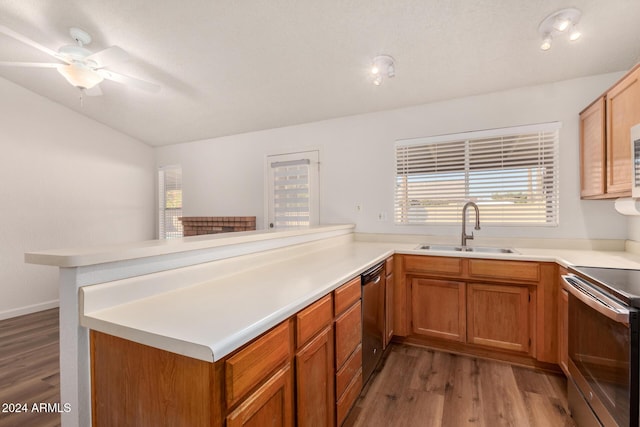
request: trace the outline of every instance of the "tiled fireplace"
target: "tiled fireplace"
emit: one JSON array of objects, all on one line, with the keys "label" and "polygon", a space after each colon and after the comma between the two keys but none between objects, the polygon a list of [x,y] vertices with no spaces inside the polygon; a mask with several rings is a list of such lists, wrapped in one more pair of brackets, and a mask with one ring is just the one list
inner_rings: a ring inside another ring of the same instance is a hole
[{"label": "tiled fireplace", "polygon": [[180,217],[183,225],[183,234],[185,237],[190,236],[231,232],[256,230],[256,217],[237,217]]}]

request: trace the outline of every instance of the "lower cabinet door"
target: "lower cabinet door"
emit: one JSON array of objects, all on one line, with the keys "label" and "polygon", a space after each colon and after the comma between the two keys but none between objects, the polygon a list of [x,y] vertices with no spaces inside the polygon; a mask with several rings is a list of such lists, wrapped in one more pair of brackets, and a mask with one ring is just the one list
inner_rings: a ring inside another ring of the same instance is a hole
[{"label": "lower cabinet door", "polygon": [[328,327],[305,346],[296,354],[296,368],[297,426],[334,427],[334,366],[333,333],[332,327]]},{"label": "lower cabinet door", "polygon": [[411,282],[411,296],[413,332],[416,334],[463,342],[466,340],[465,283],[456,281],[430,279],[422,278],[413,278]]},{"label": "lower cabinet door", "polygon": [[467,335],[469,343],[526,353],[530,353],[531,345],[530,339],[531,335],[530,328],[534,323],[531,318],[536,311],[530,307],[530,295],[528,286],[506,285],[492,285],[470,283],[468,287],[467,296],[467,316],[468,326]]},{"label": "lower cabinet door", "polygon": [[226,423],[227,427],[250,427],[279,426],[288,427],[294,425],[293,414],[293,375],[289,363],[270,377],[264,384],[246,398],[232,413],[227,416]]}]

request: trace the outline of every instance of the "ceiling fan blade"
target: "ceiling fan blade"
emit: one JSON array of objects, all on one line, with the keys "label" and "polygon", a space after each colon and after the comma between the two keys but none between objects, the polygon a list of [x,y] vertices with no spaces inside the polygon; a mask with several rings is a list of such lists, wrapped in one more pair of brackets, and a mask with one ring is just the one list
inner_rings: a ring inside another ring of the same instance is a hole
[{"label": "ceiling fan blade", "polygon": [[97,64],[97,68],[104,68],[116,63],[125,61],[130,58],[129,54],[121,48],[115,45],[108,48],[98,52],[92,54],[84,59],[92,61]]},{"label": "ceiling fan blade", "polygon": [[16,32],[5,26],[0,25],[0,33],[4,34],[16,40],[35,48],[56,58],[66,62],[70,62],[60,56],[57,52],[42,45]]},{"label": "ceiling fan blade", "polygon": [[87,89],[82,89],[85,95],[90,96],[100,96],[103,94],[99,86],[100,85],[96,85],[91,88]]},{"label": "ceiling fan blade", "polygon": [[45,63],[23,62],[14,62],[0,61],[0,66],[24,67],[35,68],[57,68],[64,64],[52,63]]},{"label": "ceiling fan blade", "polygon": [[156,84],[132,77],[113,72],[109,70],[101,69],[95,70],[106,79],[110,80],[127,85],[129,85],[141,90],[154,93],[159,91],[161,88],[161,86]]}]

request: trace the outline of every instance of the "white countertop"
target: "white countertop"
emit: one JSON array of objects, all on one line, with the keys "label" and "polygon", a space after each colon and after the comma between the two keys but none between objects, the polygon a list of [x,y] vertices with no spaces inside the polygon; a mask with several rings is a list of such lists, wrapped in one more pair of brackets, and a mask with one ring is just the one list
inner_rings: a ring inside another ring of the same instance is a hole
[{"label": "white countertop", "polygon": [[[246,267],[235,274],[220,278],[214,278],[172,291],[165,292],[94,311],[81,312],[81,324],[86,327],[156,347],[208,361],[218,360],[362,272],[372,265],[393,254],[394,245],[374,243],[351,243],[331,247],[327,249],[299,255],[253,268],[248,258]],[[104,305],[104,299],[112,298],[103,290],[110,285],[94,285],[80,289],[88,311],[92,298],[103,300],[97,305]],[[188,284],[192,275],[196,275],[198,266],[185,269],[180,278]],[[156,274],[162,276],[180,273],[174,271]],[[154,280],[152,276],[143,280]],[[124,291],[117,289],[113,293]]]},{"label": "white countertop", "polygon": [[307,235],[310,240],[315,235],[322,233],[341,232],[350,232],[356,227],[352,224],[339,224],[270,231],[263,230],[194,236],[172,239],[153,240],[106,246],[79,248],[69,248],[27,252],[24,256],[27,263],[64,267],[76,267],[123,261],[188,252],[245,245],[257,245],[261,243],[287,239],[291,240],[297,238],[299,244]]},{"label": "white countertop", "polygon": [[[87,286],[80,290],[84,304],[81,308],[81,324],[86,327],[166,350],[207,361],[217,361],[378,262],[395,253],[441,256],[455,256],[559,262],[563,266],[574,265],[640,269],[640,256],[626,252],[522,248],[515,248],[519,254],[486,254],[417,250],[414,243],[377,243],[349,241],[342,238],[338,242],[317,244],[307,251],[304,245],[284,253],[276,253],[270,260],[268,254],[244,256],[229,260],[173,270],[101,285]],[[137,287],[141,282],[147,291],[138,292]],[[178,280],[181,285],[172,287]]]}]

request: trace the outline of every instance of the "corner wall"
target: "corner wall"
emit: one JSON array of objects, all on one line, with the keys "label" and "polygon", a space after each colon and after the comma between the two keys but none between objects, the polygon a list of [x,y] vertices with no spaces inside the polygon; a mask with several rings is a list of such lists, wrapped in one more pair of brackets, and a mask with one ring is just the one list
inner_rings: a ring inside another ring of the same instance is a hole
[{"label": "corner wall", "polygon": [[382,112],[355,116],[158,148],[156,152],[158,165],[181,164],[183,171],[183,214],[191,216],[256,216],[258,229],[264,228],[264,164],[266,155],[311,149],[320,149],[320,223],[356,223],[358,232],[459,236],[459,226],[397,226],[393,224],[394,164],[394,141],[401,139],[554,121],[562,122],[560,133],[560,225],[556,227],[483,227],[477,236],[594,239],[625,239],[627,235],[626,218],[614,210],[613,201],[581,201],[579,197],[579,112],[617,80],[623,72],[595,76]]},{"label": "corner wall", "polygon": [[0,319],[16,316],[58,306],[58,268],[25,264],[24,252],[69,247],[80,247],[154,239],[155,170],[153,149],[137,140],[126,136],[6,80],[0,78],[0,135],[2,182],[0,189],[0,308]]}]

